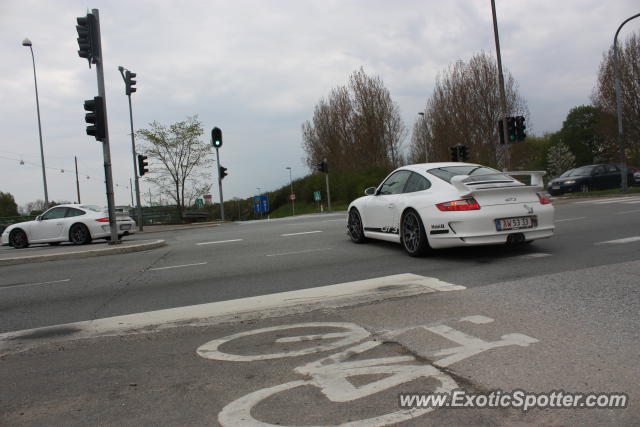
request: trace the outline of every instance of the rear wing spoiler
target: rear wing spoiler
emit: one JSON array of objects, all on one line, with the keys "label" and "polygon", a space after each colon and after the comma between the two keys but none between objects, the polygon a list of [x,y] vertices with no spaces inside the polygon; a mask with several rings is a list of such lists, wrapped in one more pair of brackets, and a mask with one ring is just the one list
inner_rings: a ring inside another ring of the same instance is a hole
[{"label": "rear wing spoiler", "polygon": [[506,175],[510,177],[517,176],[531,176],[531,183],[529,187],[544,188],[543,177],[546,173],[546,171],[506,171],[496,173],[472,175],[459,175],[451,178],[451,184],[457,189],[462,192],[470,192],[474,190],[474,187],[468,185],[466,181],[470,178],[474,179],[473,184],[490,184],[507,183],[503,180],[498,180],[494,179],[485,181],[478,181],[477,178],[484,176],[490,176],[494,177],[498,174]]}]

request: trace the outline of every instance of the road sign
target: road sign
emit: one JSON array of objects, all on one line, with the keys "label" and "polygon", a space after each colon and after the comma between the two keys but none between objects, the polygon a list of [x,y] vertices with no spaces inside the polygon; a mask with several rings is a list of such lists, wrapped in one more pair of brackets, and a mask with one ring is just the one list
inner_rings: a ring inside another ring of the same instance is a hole
[{"label": "road sign", "polygon": [[199,198],[197,199],[196,200],[196,205],[198,208],[202,208],[204,205],[204,200]]},{"label": "road sign", "polygon": [[320,191],[316,191],[312,194],[314,194],[314,201],[318,202],[321,201],[321,193]]},{"label": "road sign", "polygon": [[290,200],[296,200],[296,196],[295,193],[291,193],[293,194],[290,194]]},{"label": "road sign", "polygon": [[255,196],[253,200],[254,202],[254,212],[257,213],[268,213],[269,211],[269,205],[268,198],[265,194],[261,196]]},{"label": "road sign", "polygon": [[202,197],[207,200],[208,200],[212,199],[212,195],[210,194],[206,194]]}]

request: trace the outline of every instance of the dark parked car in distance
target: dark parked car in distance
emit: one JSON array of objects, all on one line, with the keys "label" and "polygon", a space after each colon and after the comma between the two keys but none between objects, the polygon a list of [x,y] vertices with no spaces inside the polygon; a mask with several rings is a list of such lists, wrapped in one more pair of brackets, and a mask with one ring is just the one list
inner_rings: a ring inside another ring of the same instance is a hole
[{"label": "dark parked car in distance", "polygon": [[[594,190],[602,190],[620,187],[620,170],[616,164],[597,164],[593,165],[583,166],[564,172],[561,176],[550,181],[547,190],[552,195],[559,195],[574,192],[586,192]],[[629,169],[628,176],[628,184],[634,184],[634,175]]]}]

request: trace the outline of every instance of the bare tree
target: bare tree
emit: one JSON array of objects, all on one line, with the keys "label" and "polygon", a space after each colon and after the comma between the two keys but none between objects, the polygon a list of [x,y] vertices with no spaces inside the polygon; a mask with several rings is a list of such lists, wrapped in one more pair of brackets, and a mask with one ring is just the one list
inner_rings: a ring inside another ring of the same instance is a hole
[{"label": "bare tree", "polygon": [[[640,163],[640,41],[637,34],[633,33],[619,46],[619,55],[620,81],[623,125],[628,157],[635,163]],[[613,48],[610,48],[603,56],[598,75],[598,79],[592,95],[593,104],[608,113],[617,117],[616,102],[613,68]],[[617,133],[617,127],[609,126],[607,138],[614,144]]]},{"label": "bare tree", "polygon": [[200,140],[204,132],[202,125],[196,115],[183,121],[166,126],[154,121],[149,124],[149,129],[142,129],[137,131],[138,138],[146,142],[138,148],[138,152],[150,158],[150,175],[145,179],[154,184],[158,192],[173,199],[182,219],[185,208],[192,205],[196,197],[207,192],[211,182],[211,177],[207,170],[211,170],[212,160],[212,153],[209,144]]},{"label": "bare tree", "polygon": [[559,176],[566,171],[574,167],[575,167],[575,157],[567,145],[563,143],[559,143],[549,148],[547,155],[547,159],[549,178],[554,178]]},{"label": "bare tree", "polygon": [[[429,161],[447,161],[449,157],[449,146],[464,144],[469,146],[471,160],[487,164],[497,165],[498,161],[497,145],[498,141],[498,121],[501,116],[497,64],[487,52],[479,52],[466,63],[460,60],[450,66],[437,78],[433,93],[426,103],[424,118],[419,118],[414,126],[410,151],[413,161],[419,160],[415,157],[420,155],[424,159],[424,145],[428,147]],[[509,72],[505,72],[505,83],[508,115],[529,115],[525,100],[519,95],[516,82]]]},{"label": "bare tree", "polygon": [[315,107],[313,119],[302,124],[303,146],[306,153],[306,162],[312,170],[322,159],[327,158],[331,168],[339,170],[364,168],[372,166],[394,167],[402,164],[401,146],[406,134],[406,128],[400,116],[399,108],[392,100],[390,94],[379,77],[368,76],[362,68],[350,74],[348,86],[339,86],[333,89],[327,99],[322,98]]}]

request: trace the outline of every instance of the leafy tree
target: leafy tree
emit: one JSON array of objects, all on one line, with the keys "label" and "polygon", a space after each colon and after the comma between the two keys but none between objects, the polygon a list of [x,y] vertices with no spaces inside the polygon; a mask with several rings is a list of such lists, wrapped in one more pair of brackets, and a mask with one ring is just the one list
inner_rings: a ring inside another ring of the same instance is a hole
[{"label": "leafy tree", "polygon": [[[479,52],[467,62],[460,60],[449,67],[438,77],[431,97],[427,100],[424,117],[420,117],[414,128],[410,150],[412,161],[424,161],[426,147],[430,161],[448,161],[450,156],[448,147],[462,143],[468,145],[472,161],[492,165],[499,165],[502,161],[502,150],[498,143],[498,121],[501,116],[500,97],[497,66],[494,59],[486,52]],[[508,113],[512,115],[520,114],[528,116],[526,103],[520,95],[514,78],[506,71],[505,83]]]},{"label": "leafy tree", "polygon": [[578,165],[591,164],[615,159],[615,155],[616,151],[615,146],[610,146],[611,138],[607,139],[603,132],[606,115],[601,108],[587,105],[583,105],[572,108],[569,112],[559,133],[562,142],[567,145],[575,156]]},{"label": "leafy tree", "polygon": [[12,194],[8,193],[0,192],[0,217],[13,216],[19,216],[18,208],[14,198]]},{"label": "leafy tree", "polygon": [[[621,99],[623,123],[628,158],[635,164],[640,164],[640,40],[637,33],[632,33],[619,47],[619,60]],[[613,47],[604,54],[600,65],[597,82],[592,95],[592,103],[617,119],[617,112],[613,68]],[[617,121],[605,126],[607,136],[611,141],[610,145],[614,145],[617,133]]]},{"label": "leafy tree", "polygon": [[212,154],[210,145],[200,139],[204,133],[203,127],[196,115],[179,122],[167,126],[154,121],[149,124],[149,129],[142,129],[137,131],[137,135],[144,143],[138,148],[138,152],[149,157],[150,168],[149,175],[146,180],[153,184],[159,193],[173,199],[177,207],[181,219],[186,207],[192,205],[196,197],[207,192],[210,186],[211,178],[209,172],[212,162]]},{"label": "leafy tree", "polygon": [[551,179],[557,177],[568,170],[575,167],[575,157],[567,145],[559,143],[549,148],[547,155],[547,170]]},{"label": "leafy tree", "polygon": [[326,158],[332,171],[365,169],[373,166],[396,167],[402,163],[401,144],[406,134],[406,128],[401,118],[398,106],[392,100],[389,92],[380,78],[368,76],[362,68],[350,75],[348,85],[334,88],[327,99],[322,98],[315,107],[312,120],[302,124],[303,146],[306,153],[306,162],[311,169],[315,169],[317,163]]}]

